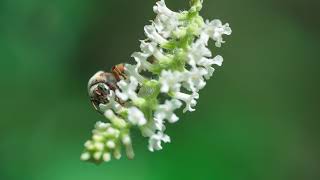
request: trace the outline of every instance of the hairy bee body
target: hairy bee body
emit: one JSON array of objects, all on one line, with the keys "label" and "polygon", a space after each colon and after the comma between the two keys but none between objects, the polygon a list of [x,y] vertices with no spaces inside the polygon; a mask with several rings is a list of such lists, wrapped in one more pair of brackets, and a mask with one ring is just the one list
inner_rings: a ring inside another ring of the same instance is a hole
[{"label": "hairy bee body", "polygon": [[117,83],[121,80],[126,79],[127,76],[125,75],[124,70],[124,64],[120,64],[115,66],[112,68],[112,73],[101,71],[98,72],[91,77],[88,83],[88,92],[90,99],[91,102],[94,108],[99,112],[100,112],[99,107],[100,104],[106,104],[110,101],[108,101],[108,97],[110,93],[110,91],[114,91],[118,88]]}]

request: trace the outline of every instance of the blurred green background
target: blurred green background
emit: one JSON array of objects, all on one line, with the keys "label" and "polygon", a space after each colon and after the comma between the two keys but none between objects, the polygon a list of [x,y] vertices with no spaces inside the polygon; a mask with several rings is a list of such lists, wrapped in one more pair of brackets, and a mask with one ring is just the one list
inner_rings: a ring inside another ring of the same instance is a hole
[{"label": "blurred green background", "polygon": [[[319,49],[319,12],[320,2],[315,0],[268,1],[254,0],[205,0],[202,16],[209,19],[218,18],[230,23],[233,31],[223,48],[217,49],[210,45],[214,52],[224,56],[225,62],[202,92],[196,112],[184,114],[180,112],[181,122],[167,126],[172,139],[172,144],[166,144],[163,151],[152,153],[147,151],[147,139],[142,138],[137,132],[133,134],[136,156],[134,160],[123,159],[98,166],[80,161],[79,157],[83,149],[83,144],[91,135],[91,131],[95,122],[104,119],[92,109],[87,96],[86,87],[88,78],[99,69],[109,70],[113,65],[123,62],[129,62],[130,55],[139,48],[139,39],[144,39],[143,26],[155,17],[151,9],[156,0],[53,0],[0,0],[0,71],[1,75],[0,126],[0,180],[80,180],[99,179],[162,180],[167,179],[244,180],[320,180],[319,106]],[[167,0],[168,6],[175,10],[188,8],[188,0]]]}]

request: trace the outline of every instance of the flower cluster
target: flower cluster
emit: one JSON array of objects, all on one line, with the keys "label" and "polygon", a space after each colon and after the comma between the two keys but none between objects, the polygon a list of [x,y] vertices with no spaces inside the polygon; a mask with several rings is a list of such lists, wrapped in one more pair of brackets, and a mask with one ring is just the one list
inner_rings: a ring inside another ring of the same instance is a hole
[{"label": "flower cluster", "polygon": [[[132,149],[131,140],[128,131],[116,127],[109,123],[97,122],[93,131],[92,140],[88,140],[85,144],[86,151],[81,156],[81,160],[93,160],[96,162],[100,162],[104,161],[107,162],[111,160],[111,154],[117,159],[121,159],[121,144],[122,142],[125,146],[128,158],[133,158],[134,155]],[[113,113],[110,111],[106,112],[110,119],[115,118]]]},{"label": "flower cluster", "polygon": [[202,0],[190,0],[191,7],[189,11],[175,12],[166,7],[164,0],[159,0],[153,8],[157,15],[150,25],[144,26],[144,31],[147,39],[141,41],[140,50],[142,51],[133,53],[132,56],[137,64],[124,64],[124,71],[126,78],[117,81],[116,89],[108,89],[107,103],[101,103],[98,108],[111,123],[106,123],[98,122],[94,130],[92,140],[85,142],[85,150],[81,157],[82,160],[90,160],[96,162],[109,161],[112,153],[117,160],[121,157],[120,147],[125,145],[127,156],[132,159],[134,155],[131,143],[130,130],[134,127],[138,127],[142,135],[149,139],[148,149],[153,152],[162,149],[162,143],[170,143],[170,138],[165,132],[165,123],[176,123],[179,119],[174,110],[184,107],[183,112],[195,111],[195,107],[199,98],[199,91],[206,86],[206,80],[211,78],[215,70],[213,66],[221,66],[223,61],[222,56],[218,55],[213,57],[211,52],[208,48],[208,42],[211,38],[215,43],[215,47],[220,47],[225,42],[222,35],[230,35],[232,31],[228,24],[222,24],[221,20],[205,21],[199,14],[203,4]]}]

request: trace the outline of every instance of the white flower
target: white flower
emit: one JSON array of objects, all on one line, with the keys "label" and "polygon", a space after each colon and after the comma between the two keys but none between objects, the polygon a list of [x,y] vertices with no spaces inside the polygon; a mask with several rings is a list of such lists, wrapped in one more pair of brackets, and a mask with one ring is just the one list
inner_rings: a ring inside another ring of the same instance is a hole
[{"label": "white flower", "polygon": [[120,135],[120,130],[115,128],[111,124],[102,122],[98,122],[95,124],[95,128],[93,131],[92,140],[89,140],[85,142],[84,147],[85,145],[85,150],[83,154],[81,155],[80,159],[84,161],[86,161],[92,159],[99,161],[103,160],[107,162],[111,159],[111,152],[114,151],[116,157],[116,154],[118,158],[117,150],[118,151],[121,145],[115,143],[121,139],[119,139]]},{"label": "white flower", "polygon": [[193,92],[197,92],[205,87],[206,83],[204,80],[203,76],[207,75],[208,73],[208,71],[207,70],[203,68],[199,68],[195,66],[189,71],[186,71],[185,74],[185,76],[187,79],[184,84],[184,88],[185,87]]},{"label": "white flower", "polygon": [[86,149],[91,151],[95,149],[95,147],[92,141],[90,140],[89,140],[85,142],[84,146]]},{"label": "white flower", "polygon": [[149,145],[148,147],[151,152],[154,152],[154,150],[161,150],[162,148],[161,143],[162,141],[166,143],[169,143],[170,141],[170,137],[168,135],[161,133],[163,132],[159,132],[156,134],[152,135],[149,139]]},{"label": "white flower", "polygon": [[131,57],[133,57],[137,63],[136,70],[136,72],[139,72],[143,70],[150,70],[152,65],[151,63],[146,60],[151,56],[155,54],[160,53],[156,43],[154,42],[147,42],[142,40],[140,46],[140,48],[142,52],[136,52],[131,55]]},{"label": "white flower", "polygon": [[90,157],[90,153],[86,152],[84,153],[82,153],[80,159],[83,161],[85,161],[89,160],[91,156]]},{"label": "white flower", "polygon": [[110,126],[111,128],[111,124],[107,123],[105,123],[100,121],[95,124],[95,129],[102,131],[107,130]]},{"label": "white flower", "polygon": [[121,128],[125,128],[127,125],[127,123],[122,119],[116,115],[114,113],[112,110],[107,110],[106,112],[105,110],[104,116],[112,122],[112,124],[113,124],[118,127]]},{"label": "white flower", "polygon": [[202,44],[206,45],[207,47],[209,39],[210,38],[209,35],[205,30],[205,28],[203,28],[200,33],[199,39],[196,41],[199,42]]},{"label": "white flower", "polygon": [[196,106],[197,102],[196,99],[200,98],[199,97],[199,94],[195,92],[191,95],[179,92],[176,92],[174,95],[175,98],[185,102],[186,103],[186,107],[184,108],[183,112],[189,111],[192,112],[196,110],[192,108],[195,106]]},{"label": "white flower", "polygon": [[140,52],[136,52],[132,54],[131,57],[133,57],[137,63],[137,67],[136,71],[140,72],[146,70],[150,70],[150,69],[152,65],[152,64],[147,61],[147,60],[150,56],[147,54],[145,54]]},{"label": "white flower", "polygon": [[117,129],[111,127],[107,129],[107,131],[103,133],[105,136],[111,136],[117,138],[119,137],[120,133],[121,132]]},{"label": "white flower", "polygon": [[154,9],[154,12],[158,14],[154,22],[154,25],[159,33],[160,34],[165,38],[168,38],[172,34],[174,30],[176,30],[179,25],[181,24],[179,20],[179,13],[172,11],[168,8],[167,7],[164,1],[165,0],[162,0],[157,2],[153,9]]},{"label": "white flower", "polygon": [[141,41],[141,43],[140,48],[143,53],[149,56],[153,56],[158,60],[166,59],[168,58],[158,46],[155,42],[151,42]]},{"label": "white flower", "polygon": [[223,61],[223,57],[219,55],[218,55],[212,59],[206,58],[202,58],[198,63],[198,65],[205,67],[208,72],[205,76],[206,79],[210,79],[210,78],[212,75],[215,69],[211,66],[214,65],[222,66]]},{"label": "white flower", "polygon": [[157,17],[153,22],[156,29],[160,35],[164,38],[169,38],[174,31],[177,30],[177,29],[180,24],[178,20],[179,19],[174,16],[175,17],[169,17],[161,14],[157,16]]},{"label": "white flower", "polygon": [[129,99],[134,100],[138,98],[136,91],[138,86],[138,82],[136,78],[132,76],[130,76],[129,81],[127,80],[121,80],[121,81],[117,83],[121,91],[117,90],[116,89],[116,94],[121,100],[126,101]]},{"label": "white flower", "polygon": [[[107,137],[119,138],[118,137],[120,133],[120,131],[119,130],[114,128],[113,126],[112,128],[110,123],[97,122],[95,125],[95,129],[91,132],[93,132],[93,140],[97,141],[101,141],[105,140],[106,136]],[[88,142],[86,143],[90,145],[90,142]]]},{"label": "white flower", "polygon": [[174,12],[167,7],[164,0],[159,0],[161,1],[156,2],[156,4],[153,8],[154,12],[158,14],[162,14],[166,16],[173,16],[177,14],[178,13]]},{"label": "white flower", "polygon": [[122,143],[126,145],[132,144],[131,143],[131,139],[129,135],[124,135],[122,138]]},{"label": "white flower", "polygon": [[125,64],[125,73],[129,76],[131,77],[129,78],[133,77],[141,84],[146,81],[146,78],[139,74],[139,67],[137,65]]},{"label": "white flower", "polygon": [[141,51],[145,54],[148,54],[150,57],[153,53],[154,54],[155,51],[158,50],[157,44],[154,42],[147,42],[144,40],[139,41],[141,42],[140,47]]},{"label": "white flower", "polygon": [[121,153],[121,149],[120,146],[119,146],[115,148],[113,152],[113,154],[114,158],[118,160],[122,157]]},{"label": "white flower", "polygon": [[132,142],[130,136],[128,134],[124,134],[122,138],[122,143],[125,145],[126,149],[126,153],[128,158],[130,159],[134,158],[134,154],[132,146]]},{"label": "white flower", "polygon": [[[159,106],[156,111],[155,114],[155,120],[160,122],[164,120],[165,119],[167,119],[170,123],[174,123],[178,121],[179,119],[174,112],[175,110],[180,108],[182,105],[182,104],[179,100],[175,99],[171,99],[173,100],[166,100],[164,104],[160,105]],[[163,129],[158,129],[161,130]]]},{"label": "white flower", "polygon": [[197,40],[196,42],[192,44],[188,52],[187,61],[189,65],[194,66],[199,63],[200,60],[205,57],[211,57],[212,55],[211,51],[206,47],[206,44],[200,40]]},{"label": "white flower", "polygon": [[138,108],[134,107],[132,107],[128,109],[128,120],[131,124],[141,126],[145,125],[147,122],[147,121],[144,116],[143,112],[141,112]]},{"label": "white flower", "polygon": [[[96,150],[101,151],[103,151],[105,146],[104,145],[102,142],[98,142],[100,141],[94,139],[96,142],[95,141],[94,145],[96,149]],[[102,141],[103,140],[99,140],[101,141]]]},{"label": "white flower", "polygon": [[161,85],[161,92],[166,93],[170,92],[168,91],[179,92],[181,87],[181,82],[183,81],[183,77],[184,77],[182,73],[177,71],[172,72],[172,71],[168,70],[170,71],[163,70],[161,73],[159,80],[159,81]]},{"label": "white flower", "polygon": [[164,132],[166,128],[164,124],[165,123],[164,118],[160,118],[154,117],[154,123],[155,129],[152,133],[151,135],[153,135],[155,130],[158,130]]},{"label": "white flower", "polygon": [[155,135],[155,131],[159,128],[157,126],[157,122],[153,121],[149,121],[147,124],[141,127],[140,128],[141,132],[143,137],[151,137],[154,133]]},{"label": "white flower", "polygon": [[217,55],[213,60],[212,64],[219,65],[217,66],[222,66],[223,61],[223,57],[219,55]]},{"label": "white flower", "polygon": [[108,142],[107,140],[106,146],[110,149],[114,149],[116,146],[115,142],[113,140],[109,140]]},{"label": "white flower", "polygon": [[124,135],[122,138],[122,143],[126,145],[130,145],[131,143],[131,139],[129,135]]},{"label": "white flower", "polygon": [[[211,22],[207,20],[206,23],[204,30],[205,33],[211,38],[215,41],[216,41],[215,45],[218,47],[221,47],[221,44],[225,42],[222,37],[224,35],[231,35],[232,31],[227,22],[224,26],[221,21],[216,19],[216,20],[211,21]],[[205,40],[205,35],[203,37]]]},{"label": "white flower", "polygon": [[[203,74],[202,76],[206,77],[204,78],[206,79],[210,79],[215,69],[211,65],[216,65],[221,66],[223,61],[223,60],[222,56],[217,55],[214,59],[210,58],[212,55],[211,51],[206,47],[206,41],[202,39],[204,34],[202,34],[198,40],[192,44],[188,52],[187,61],[189,65],[193,67],[193,69],[197,66],[204,67],[206,71],[206,74],[201,67],[200,70],[201,71],[197,70],[196,71],[192,70],[194,75],[200,75],[197,73]],[[205,84],[202,77],[198,83],[200,83],[200,85],[205,85]],[[200,88],[199,86],[198,90],[202,89],[204,87]],[[196,79],[198,78],[193,78]],[[188,84],[187,87],[188,89]]]},{"label": "white flower", "polygon": [[151,25],[146,25],[144,28],[145,34],[150,40],[159,44],[164,44],[168,42],[165,38],[160,35],[157,31],[154,23]]},{"label": "white flower", "polygon": [[95,152],[93,155],[93,158],[98,161],[98,159],[99,161],[102,155],[102,152],[98,151],[99,152]]},{"label": "white flower", "polygon": [[109,162],[111,159],[111,154],[109,153],[104,153],[103,155],[103,159],[105,162]]}]

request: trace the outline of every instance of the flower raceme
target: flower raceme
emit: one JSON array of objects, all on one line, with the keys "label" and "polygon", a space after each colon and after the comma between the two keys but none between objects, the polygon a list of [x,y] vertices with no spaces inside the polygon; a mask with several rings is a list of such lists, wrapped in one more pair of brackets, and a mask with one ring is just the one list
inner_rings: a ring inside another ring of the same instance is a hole
[{"label": "flower raceme", "polygon": [[[206,86],[206,81],[211,78],[215,70],[213,66],[222,66],[223,60],[222,56],[218,55],[213,57],[211,52],[208,48],[208,42],[211,38],[215,43],[215,47],[220,47],[224,43],[223,36],[228,35],[232,33],[228,23],[223,25],[220,20],[206,21],[198,14],[202,7],[203,0],[190,0],[191,9],[187,11],[175,12],[166,7],[165,0],[159,0],[153,8],[157,18],[143,28],[147,39],[141,41],[140,50],[142,51],[133,53],[132,56],[136,64],[125,64],[120,67],[124,73],[117,73],[115,77],[107,73],[99,72],[89,82],[89,94],[93,92],[92,87],[98,90],[94,97],[98,105],[97,110],[103,114],[110,123],[97,122],[94,129],[92,138],[85,143],[85,149],[80,158],[85,161],[91,161],[97,163],[110,161],[113,156],[116,160],[121,157],[121,150],[124,146],[128,158],[133,158],[134,156],[130,134],[132,128],[137,127],[141,132],[142,136],[149,138],[149,143],[148,148],[151,152],[163,149],[162,143],[168,143],[171,141],[169,136],[165,132],[165,123],[176,123],[179,119],[174,111],[184,106],[183,112],[195,111],[195,107],[199,98],[199,91]],[[106,80],[100,80],[102,76],[106,76]],[[95,77],[98,81],[94,81]]]}]

